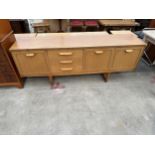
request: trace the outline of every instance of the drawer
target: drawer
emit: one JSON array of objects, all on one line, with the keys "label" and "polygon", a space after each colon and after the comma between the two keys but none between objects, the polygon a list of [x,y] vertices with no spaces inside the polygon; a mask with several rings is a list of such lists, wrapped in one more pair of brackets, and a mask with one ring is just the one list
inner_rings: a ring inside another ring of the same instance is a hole
[{"label": "drawer", "polygon": [[123,48],[115,48],[114,61],[113,59],[112,69],[120,71],[123,70],[131,70],[135,68],[138,62],[141,57],[143,51],[142,49],[144,48],[140,47],[125,47]]},{"label": "drawer", "polygon": [[56,69],[52,70],[52,74],[55,75],[70,75],[79,73],[81,70],[81,69],[79,66],[78,68],[73,66],[61,66],[63,67],[54,68]]},{"label": "drawer", "polygon": [[110,60],[112,53],[113,49],[111,48],[93,48],[91,49],[86,49],[84,50],[85,56],[85,69],[88,71],[96,72],[100,72],[107,71],[109,67],[110,61]]},{"label": "drawer", "polygon": [[48,75],[49,72],[47,63],[46,58],[46,53],[44,51],[38,50],[34,50],[30,51],[20,51],[14,52],[12,53],[13,57],[14,60],[21,75],[22,76],[39,76]]},{"label": "drawer", "polygon": [[81,49],[61,49],[57,50],[48,50],[48,55],[50,60],[52,57],[52,60],[56,60],[54,59],[58,60],[62,60],[65,59],[63,60],[68,59],[76,59],[80,58],[81,60],[82,56],[82,52],[83,53]]},{"label": "drawer", "polygon": [[59,61],[55,60],[56,61],[51,62],[51,69],[53,74],[57,74],[61,73],[62,74],[71,73],[80,72],[82,69],[82,64],[81,60],[75,59],[77,60],[67,59],[65,60],[59,60],[61,61],[57,60]]},{"label": "drawer", "polygon": [[60,75],[73,74],[81,71],[82,69],[82,50],[65,50],[55,51],[51,50],[53,51],[48,51],[48,53],[49,63],[52,74],[56,75]]}]

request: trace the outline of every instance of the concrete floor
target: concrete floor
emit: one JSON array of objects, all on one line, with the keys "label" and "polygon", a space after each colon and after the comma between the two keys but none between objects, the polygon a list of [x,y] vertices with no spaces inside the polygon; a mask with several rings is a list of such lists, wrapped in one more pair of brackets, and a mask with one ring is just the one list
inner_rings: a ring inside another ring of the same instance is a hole
[{"label": "concrete floor", "polygon": [[63,89],[51,89],[47,78],[28,78],[25,84],[25,89],[9,88],[0,88],[0,134],[155,134],[155,67],[149,67],[142,63],[141,62],[136,71],[137,72],[119,73],[112,74],[108,83],[105,83],[100,75],[75,76],[56,78],[65,88]]}]

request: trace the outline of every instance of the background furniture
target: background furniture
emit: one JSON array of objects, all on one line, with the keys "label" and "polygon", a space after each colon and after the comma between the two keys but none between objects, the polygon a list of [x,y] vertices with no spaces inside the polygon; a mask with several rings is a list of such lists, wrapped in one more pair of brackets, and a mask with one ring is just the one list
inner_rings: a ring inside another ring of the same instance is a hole
[{"label": "background furniture", "polygon": [[86,32],[91,31],[98,31],[99,29],[99,25],[97,20],[93,20],[92,18],[92,20],[88,19],[71,19],[69,23],[69,28],[70,32],[83,32],[88,31]]},{"label": "background furniture", "polygon": [[135,31],[140,31],[147,27],[150,27],[150,24],[151,20],[149,19],[135,19],[135,21],[139,23],[139,26],[135,27]]},{"label": "background furniture", "polygon": [[62,20],[63,19],[58,19],[59,27],[59,31],[57,32],[63,32],[62,23],[63,25]]},{"label": "background furniture", "polygon": [[60,19],[45,19],[42,21],[49,23],[50,32],[54,33],[57,32],[62,32],[62,20]]},{"label": "background furniture", "polygon": [[146,63],[150,65],[155,65],[155,30],[147,30],[143,31],[144,35],[144,39],[146,43],[147,41],[147,47],[145,49],[144,53],[143,58]]},{"label": "background furniture", "polygon": [[99,25],[97,21],[98,20],[84,20],[85,31],[98,31],[99,29]]},{"label": "background furniture", "polygon": [[112,30],[123,29],[132,30],[135,26],[139,26],[139,23],[135,22],[135,20],[129,19],[117,19],[113,20],[99,20],[100,25],[105,29],[103,30],[108,30],[106,31]]},{"label": "background furniture", "polygon": [[[44,33],[51,32],[53,33],[58,32],[66,32],[67,30],[68,24],[67,20],[63,19],[48,19],[36,20],[34,19],[32,20],[33,19],[29,20],[30,26],[31,27],[35,27],[31,29],[31,32],[40,32],[38,33],[42,32],[40,33],[46,32]],[[32,30],[35,29],[34,31]]]},{"label": "background furniture", "polygon": [[61,30],[64,32],[69,32],[69,23],[70,23],[69,19],[61,19]]},{"label": "background furniture", "polygon": [[0,86],[11,86],[22,87],[22,83],[20,78],[13,61],[12,60],[11,56],[10,58],[10,52],[9,54],[8,50],[13,43],[15,42],[15,36],[14,38],[13,32],[10,25],[9,20],[0,20]]},{"label": "background furniture", "polygon": [[[134,70],[142,55],[145,44],[142,40],[138,39],[135,35],[127,34],[115,34],[111,35],[105,32],[88,32],[82,33],[77,33],[41,33],[34,36],[27,40],[18,38],[16,42],[11,46],[10,51],[17,66],[21,76],[26,77],[48,76],[50,79],[54,76],[74,75],[83,74],[94,74],[99,73],[104,75],[105,82],[108,78],[111,72],[116,72],[129,71]],[[24,39],[24,33],[23,36]]]},{"label": "background furniture", "polygon": [[83,27],[84,25],[84,24],[83,20],[77,19],[71,19],[70,22],[70,26],[69,24],[70,28],[70,31],[73,32],[81,32],[85,29]]},{"label": "background furniture", "polygon": [[24,19],[11,19],[10,21],[9,19],[13,32],[17,34],[20,33],[29,33],[30,32],[28,22],[28,20]]},{"label": "background furniture", "polygon": [[50,24],[47,22],[44,22],[40,23],[33,23],[32,26],[34,28],[34,32],[39,33],[46,33],[50,32]]}]

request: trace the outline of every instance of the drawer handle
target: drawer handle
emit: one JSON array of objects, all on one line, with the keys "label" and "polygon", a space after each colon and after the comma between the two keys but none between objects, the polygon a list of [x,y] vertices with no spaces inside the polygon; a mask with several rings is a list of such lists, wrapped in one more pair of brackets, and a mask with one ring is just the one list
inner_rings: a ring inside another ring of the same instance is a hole
[{"label": "drawer handle", "polygon": [[27,53],[26,56],[28,57],[32,57],[36,54],[32,53]]},{"label": "drawer handle", "polygon": [[103,54],[103,51],[95,51],[95,54]]},{"label": "drawer handle", "polygon": [[74,61],[70,60],[63,60],[65,61],[60,61],[61,64],[70,64]]},{"label": "drawer handle", "polygon": [[127,53],[132,53],[134,51],[132,49],[128,49],[124,51]]},{"label": "drawer handle", "polygon": [[69,56],[73,54],[72,52],[62,52],[58,54],[61,56]]},{"label": "drawer handle", "polygon": [[69,71],[73,70],[73,68],[61,68],[62,71]]}]

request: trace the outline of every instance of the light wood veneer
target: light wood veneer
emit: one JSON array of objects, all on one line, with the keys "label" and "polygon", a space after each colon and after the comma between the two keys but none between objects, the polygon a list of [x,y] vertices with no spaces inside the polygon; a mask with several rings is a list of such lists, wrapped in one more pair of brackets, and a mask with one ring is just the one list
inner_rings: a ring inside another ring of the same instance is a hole
[{"label": "light wood veneer", "polygon": [[22,39],[21,35],[10,49],[11,53],[19,71],[22,77],[39,76],[48,76],[48,77],[69,75],[84,74],[89,74],[98,73],[105,74],[104,78],[106,81],[110,73],[114,72],[129,71],[135,69],[142,55],[145,44],[142,40],[138,39],[135,35],[128,34],[116,34],[110,35],[104,32],[93,32],[89,33],[68,33],[40,34],[29,36],[30,39],[23,39],[28,38],[23,35]]}]

